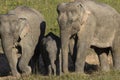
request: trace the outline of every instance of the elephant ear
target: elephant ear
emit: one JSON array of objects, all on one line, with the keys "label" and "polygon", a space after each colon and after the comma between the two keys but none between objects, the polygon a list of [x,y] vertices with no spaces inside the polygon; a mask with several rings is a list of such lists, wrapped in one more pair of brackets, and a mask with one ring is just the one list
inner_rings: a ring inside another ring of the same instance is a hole
[{"label": "elephant ear", "polygon": [[84,26],[88,18],[91,13],[86,7],[83,3],[80,3],[80,5],[83,10],[81,16],[82,17],[81,21],[81,25]]},{"label": "elephant ear", "polygon": [[81,25],[84,25],[86,22],[88,18],[91,13],[90,11],[86,10],[85,9],[85,13],[83,15],[82,22],[81,20]]},{"label": "elephant ear", "polygon": [[30,31],[30,27],[28,22],[26,18],[19,18],[18,23],[19,21],[19,35],[22,40]]}]

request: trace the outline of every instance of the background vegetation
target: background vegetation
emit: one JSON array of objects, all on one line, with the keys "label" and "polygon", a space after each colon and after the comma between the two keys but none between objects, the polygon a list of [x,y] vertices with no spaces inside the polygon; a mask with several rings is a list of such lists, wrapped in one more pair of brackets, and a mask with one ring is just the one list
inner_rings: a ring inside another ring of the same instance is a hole
[{"label": "background vegetation", "polygon": [[[57,15],[56,8],[58,4],[62,2],[67,2],[71,0],[0,0],[0,14],[4,14],[8,12],[9,10],[13,9],[17,6],[22,5],[28,6],[34,8],[43,14],[45,18],[47,25],[46,29],[46,33],[51,32],[55,33],[55,34],[59,35],[59,29],[58,24],[56,18],[57,20]],[[60,76],[56,77],[54,76],[46,77],[33,75],[24,79],[19,79],[22,80],[120,80],[120,72],[114,72],[112,71],[108,73],[96,73],[91,75],[87,75],[71,74],[62,76],[58,77]],[[119,13],[120,11],[120,0],[97,0],[97,1],[105,3],[110,5],[115,8]]]}]

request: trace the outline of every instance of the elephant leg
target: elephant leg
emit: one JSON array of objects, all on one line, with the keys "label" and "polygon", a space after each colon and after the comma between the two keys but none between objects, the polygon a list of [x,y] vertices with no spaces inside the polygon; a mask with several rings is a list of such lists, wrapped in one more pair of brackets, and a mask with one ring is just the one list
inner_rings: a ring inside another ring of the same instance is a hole
[{"label": "elephant leg", "polygon": [[13,45],[13,41],[12,43],[13,39],[11,37],[7,38],[6,37],[2,37],[2,41],[1,39],[2,43],[1,41],[3,48],[4,52],[6,56],[9,63],[10,68],[13,76],[18,77],[19,79],[20,75],[19,72],[17,70],[17,53],[16,55],[17,51],[16,49]]},{"label": "elephant leg", "polygon": [[20,75],[18,71],[17,70],[17,62],[18,62],[17,49],[16,48],[12,48],[12,55],[10,56],[12,56],[11,60],[12,60],[10,63],[10,67],[12,67],[12,70],[11,68],[13,76],[20,77]]},{"label": "elephant leg", "polygon": [[[26,38],[26,40],[21,41],[21,47],[22,47],[22,54],[19,62],[19,67],[22,72],[23,76],[26,76],[29,75],[31,73],[31,67],[27,65],[29,64],[29,62],[32,57],[34,53],[34,47],[32,47],[33,45],[32,43],[34,42],[30,41],[30,39]],[[29,41],[28,40],[29,40]]]},{"label": "elephant leg", "polygon": [[97,54],[100,62],[101,71],[105,71],[106,72],[110,71],[110,66],[108,62],[108,56],[110,49],[111,48],[99,48],[94,46],[90,47],[93,48]]},{"label": "elephant leg", "polygon": [[75,67],[75,72],[82,73],[84,73],[84,68],[86,56],[87,56],[88,46],[87,42],[82,41],[84,42],[78,41],[78,43],[77,50],[78,48],[77,53]]},{"label": "elephant leg", "polygon": [[46,52],[43,52],[42,56],[45,69],[45,75],[48,75],[49,74],[49,70],[48,66],[50,65],[49,61],[48,63],[49,59],[45,57],[47,56],[43,54]]},{"label": "elephant leg", "polygon": [[115,50],[112,54],[113,54],[113,66],[114,70],[119,70],[120,72],[120,50],[119,49]]},{"label": "elephant leg", "polygon": [[62,55],[61,56],[61,51],[60,49],[59,58],[59,75],[62,75],[62,64],[61,59],[62,61],[61,57]]},{"label": "elephant leg", "polygon": [[119,70],[120,72],[120,43],[119,45],[120,41],[119,43],[120,39],[114,39],[116,40],[113,46],[112,51],[113,62],[113,66],[114,70]]},{"label": "elephant leg", "polygon": [[51,60],[51,65],[53,72],[54,76],[56,76],[56,66],[54,61],[56,60]]},{"label": "elephant leg", "polygon": [[51,64],[49,65],[48,66],[48,75],[50,76],[52,73],[52,68]]},{"label": "elephant leg", "polygon": [[108,56],[109,50],[107,51],[105,50],[103,51],[98,55],[100,63],[101,69],[101,70],[106,72],[110,71],[110,66],[108,62]]}]

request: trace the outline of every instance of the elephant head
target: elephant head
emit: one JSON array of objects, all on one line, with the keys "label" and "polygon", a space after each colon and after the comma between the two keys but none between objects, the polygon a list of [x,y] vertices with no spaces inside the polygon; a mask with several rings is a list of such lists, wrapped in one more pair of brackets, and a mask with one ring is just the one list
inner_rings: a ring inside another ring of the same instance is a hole
[{"label": "elephant head", "polygon": [[15,53],[14,49],[15,47],[15,43],[18,42],[27,35],[28,32],[30,32],[29,24],[27,20],[24,18],[19,18],[15,15],[11,14],[7,14],[3,15],[0,15],[0,34],[2,45],[4,52],[6,55],[9,62],[9,64],[11,68],[13,75],[17,75],[20,73],[14,71],[18,71],[13,69],[15,66],[16,68],[17,62],[17,58],[15,58],[15,54],[13,53]]},{"label": "elephant head", "polygon": [[88,11],[86,7],[80,2],[71,2],[69,3],[63,3],[59,4],[57,8],[58,16],[58,23],[60,27],[61,44],[62,49],[61,50],[63,62],[63,72],[68,72],[68,48],[69,40],[72,36],[76,34],[80,31],[82,31],[82,26],[83,28],[85,23],[86,23],[89,13],[90,15],[90,11]]},{"label": "elephant head", "polygon": [[[3,32],[3,36],[5,32],[7,35],[7,33],[11,33],[13,35],[11,36],[18,37],[16,36],[20,37],[22,40],[23,36],[24,38],[25,36],[30,30],[29,24],[27,20],[28,19],[23,18],[19,18],[15,15],[11,14],[7,14],[5,15],[1,15],[0,18],[0,22],[1,36]],[[17,39],[19,38],[15,38]]]}]

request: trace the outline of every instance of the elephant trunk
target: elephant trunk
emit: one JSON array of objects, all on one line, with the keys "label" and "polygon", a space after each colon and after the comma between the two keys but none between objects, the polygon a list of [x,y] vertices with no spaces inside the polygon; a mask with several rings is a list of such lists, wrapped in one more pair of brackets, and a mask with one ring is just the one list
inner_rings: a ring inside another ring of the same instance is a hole
[{"label": "elephant trunk", "polygon": [[62,62],[62,69],[64,73],[68,73],[68,51],[69,39],[69,35],[65,32],[61,32],[61,48]]}]

